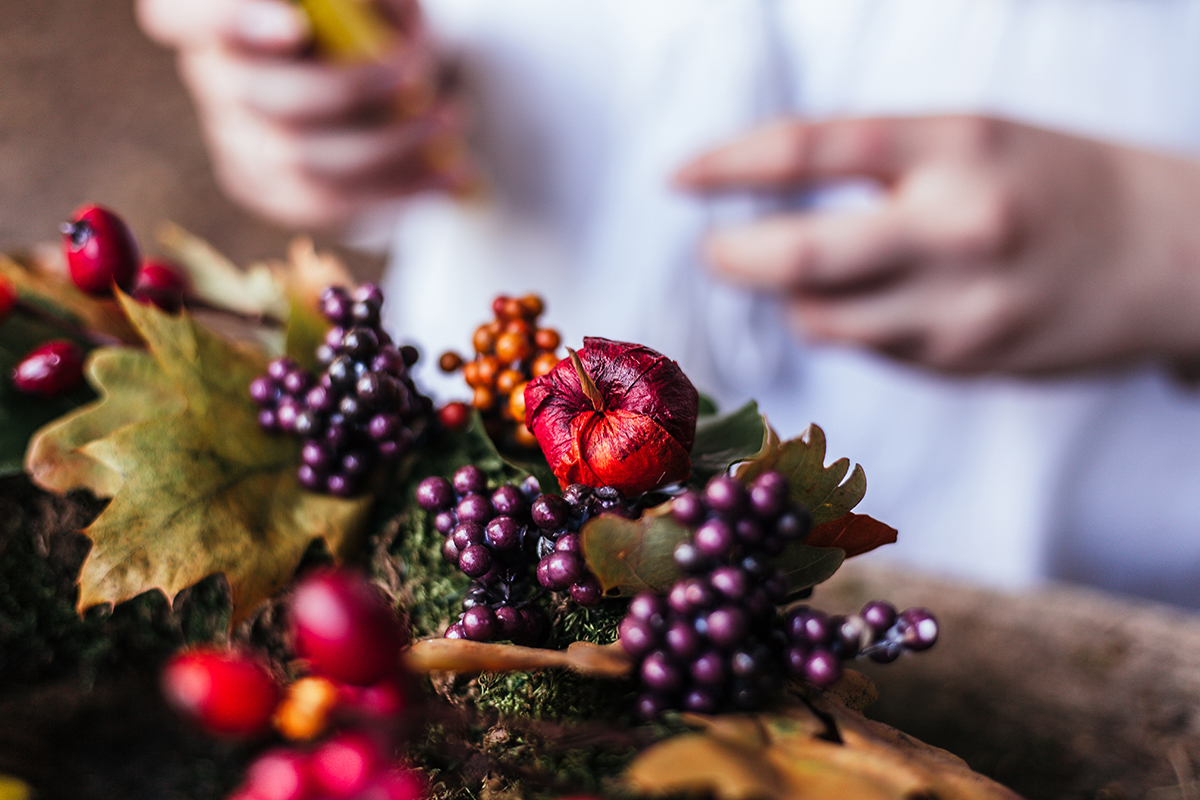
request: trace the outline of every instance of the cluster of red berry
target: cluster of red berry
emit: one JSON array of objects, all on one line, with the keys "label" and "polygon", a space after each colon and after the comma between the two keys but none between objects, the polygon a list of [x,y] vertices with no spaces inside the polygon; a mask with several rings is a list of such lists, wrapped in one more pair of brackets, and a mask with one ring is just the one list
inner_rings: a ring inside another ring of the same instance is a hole
[{"label": "cluster of red berry", "polygon": [[[188,285],[185,275],[178,267],[159,259],[142,259],[134,234],[121,218],[107,208],[91,205],[82,208],[61,227],[64,251],[71,280],[78,289],[93,297],[110,297],[116,287],[138,299],[172,312],[181,308]],[[76,338],[52,338],[25,355],[10,375],[13,386],[24,394],[44,398],[57,397],[74,389],[82,383],[83,349]],[[0,323],[15,311],[67,328],[67,322],[55,318],[39,307],[23,302],[11,280],[0,275]]]},{"label": "cluster of red berry", "polygon": [[358,573],[338,568],[313,572],[298,582],[290,605],[289,622],[295,647],[311,674],[286,686],[275,677],[265,661],[249,651],[208,646],[181,652],[170,661],[163,673],[163,690],[170,704],[215,736],[262,737],[274,732],[296,744],[275,743],[251,762],[243,781],[231,797],[240,800],[305,800],[309,798],[340,798],[346,800],[421,800],[429,795],[424,776],[397,755],[419,724],[420,714],[412,711],[417,699],[400,656],[410,636],[381,592]]},{"label": "cluster of red berry", "polygon": [[[537,440],[525,425],[524,389],[527,382],[552,370],[560,360],[557,351],[562,342],[558,330],[538,326],[538,319],[544,311],[544,301],[538,295],[530,294],[519,298],[500,295],[493,302],[494,319],[478,327],[471,338],[475,356],[470,360],[453,351],[444,352],[439,359],[439,368],[446,373],[460,372],[473,393],[470,405],[479,411],[491,434],[528,448],[537,447]],[[443,422],[452,429],[466,422],[468,407],[462,403],[451,403],[438,412]]]}]

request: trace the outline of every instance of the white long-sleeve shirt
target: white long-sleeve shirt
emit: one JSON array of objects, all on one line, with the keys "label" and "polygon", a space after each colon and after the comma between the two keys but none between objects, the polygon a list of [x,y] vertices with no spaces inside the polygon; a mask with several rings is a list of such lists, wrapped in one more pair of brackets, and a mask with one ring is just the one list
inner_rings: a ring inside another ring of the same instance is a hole
[{"label": "white long-sleeve shirt", "polygon": [[[697,257],[697,243],[709,227],[779,208],[779,200],[748,196],[706,200],[670,189],[671,172],[701,150],[779,115],[984,113],[1138,146],[1182,152],[1200,151],[1200,0],[423,0],[431,26],[445,48],[458,54],[477,121],[474,146],[489,175],[493,195],[482,205],[430,198],[408,204],[397,225],[387,283],[389,325],[434,355],[447,348],[467,350],[473,326],[487,318],[494,294],[539,291],[548,299],[547,320],[574,346],[587,334],[645,343],[678,360],[698,387],[729,408],[755,397],[777,430],[790,437],[814,421],[827,433],[831,458],[845,455],[864,466],[870,487],[859,509],[899,528],[899,542],[874,554],[994,585],[1017,587],[1055,576],[1200,607],[1200,395],[1152,365],[1109,375],[1031,382],[1016,379],[940,377],[849,349],[810,345],[788,333],[776,301],[711,280]],[[852,188],[796,199],[796,203],[857,202],[864,194]]]}]

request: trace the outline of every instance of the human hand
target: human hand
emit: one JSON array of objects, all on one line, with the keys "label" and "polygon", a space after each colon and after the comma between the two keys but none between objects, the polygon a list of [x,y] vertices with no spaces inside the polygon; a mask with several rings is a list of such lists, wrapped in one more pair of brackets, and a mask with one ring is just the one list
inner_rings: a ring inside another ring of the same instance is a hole
[{"label": "human hand", "polygon": [[814,339],[864,346],[905,361],[948,372],[1044,373],[1092,367],[1148,357],[1195,359],[1200,345],[1200,163],[1102,143],[996,119],[950,116],[923,118],[838,119],[811,123],[791,120],[772,123],[699,156],[677,172],[676,184],[690,191],[708,193],[738,189],[781,191],[847,178],[873,178],[885,189],[879,206],[867,211],[805,211],[781,214],[711,233],[704,250],[717,273],[751,286],[781,292],[802,333]]},{"label": "human hand", "polygon": [[259,214],[288,227],[329,229],[343,226],[373,207],[426,188],[456,188],[468,181],[463,161],[439,162],[433,157],[458,136],[460,117],[451,103],[431,97],[436,63],[412,0],[387,0],[380,7],[397,29],[395,40],[378,59],[353,62],[326,60],[312,57],[312,34],[303,11],[285,0],[138,0],[138,21],[150,37],[177,50],[181,74],[196,103],[219,182],[232,197]]}]

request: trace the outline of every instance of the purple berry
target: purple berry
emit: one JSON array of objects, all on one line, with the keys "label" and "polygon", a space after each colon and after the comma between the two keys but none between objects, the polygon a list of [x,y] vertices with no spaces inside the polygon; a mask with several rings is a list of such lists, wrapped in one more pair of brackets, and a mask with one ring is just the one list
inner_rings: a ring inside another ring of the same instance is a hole
[{"label": "purple berry", "polygon": [[454,497],[451,485],[445,478],[438,476],[432,476],[423,480],[416,489],[416,500],[422,509],[432,512],[449,508],[453,502]]},{"label": "purple berry", "polygon": [[704,521],[707,513],[707,509],[702,496],[698,492],[689,490],[672,499],[671,512],[675,520],[684,525],[694,527]]},{"label": "purple berry", "polygon": [[717,647],[730,648],[735,646],[743,641],[749,631],[749,623],[744,612],[736,606],[723,606],[712,611],[708,615],[708,637]]},{"label": "purple berry", "polygon": [[497,516],[487,524],[485,532],[487,541],[495,550],[510,550],[519,546],[521,539],[522,527],[514,518],[507,516]]},{"label": "purple berry", "polygon": [[487,573],[492,567],[493,562],[490,550],[483,544],[472,544],[460,552],[458,565],[460,570],[470,577],[480,577]]},{"label": "purple berry", "polygon": [[724,682],[726,677],[726,668],[723,656],[715,651],[707,651],[698,656],[691,664],[690,670],[692,678],[698,684],[709,686],[718,686]]},{"label": "purple berry", "polygon": [[712,510],[720,514],[735,518],[745,512],[749,504],[749,498],[744,486],[734,478],[727,476],[718,476],[709,481],[704,492],[705,499]]},{"label": "purple berry", "polygon": [[825,649],[816,649],[809,654],[805,661],[804,668],[804,678],[809,681],[821,687],[827,687],[837,682],[842,674],[842,666],[840,660],[831,652]]},{"label": "purple berry", "polygon": [[651,689],[661,692],[673,692],[681,688],[683,681],[683,676],[680,670],[672,663],[667,654],[660,650],[656,650],[648,655],[641,664],[640,673],[644,684]]},{"label": "purple berry", "polygon": [[704,556],[714,559],[721,559],[727,556],[731,552],[735,542],[734,535],[729,523],[719,518],[714,518],[706,521],[697,529],[694,538],[694,543],[698,551]]},{"label": "purple berry", "polygon": [[860,615],[874,633],[876,638],[881,637],[896,621],[898,614],[895,606],[888,602],[880,600],[872,600],[865,605],[860,612]]},{"label": "purple berry", "polygon": [[486,524],[495,514],[490,500],[487,496],[480,494],[468,494],[459,501],[456,510],[460,521],[468,521]]},{"label": "purple berry", "polygon": [[492,494],[491,500],[496,513],[510,517],[522,517],[527,511],[529,506],[524,496],[516,486],[507,484],[497,488]]},{"label": "purple berry", "polygon": [[476,641],[488,641],[493,637],[499,626],[495,613],[485,605],[477,605],[463,612],[461,623],[467,638]]},{"label": "purple berry", "polygon": [[651,624],[646,621],[630,616],[625,616],[619,626],[619,640],[624,650],[630,655],[637,658],[647,655],[659,645],[659,637]]},{"label": "purple berry", "polygon": [[928,649],[936,643],[939,633],[939,626],[936,619],[928,609],[917,607],[913,607],[901,612],[895,624],[895,629],[899,635],[904,646],[913,651],[920,651]]},{"label": "purple berry", "polygon": [[570,515],[570,507],[560,495],[545,494],[536,498],[531,504],[531,515],[534,523],[543,530],[552,530],[563,526]]},{"label": "purple berry", "polygon": [[589,607],[596,605],[603,596],[602,588],[598,580],[592,574],[587,574],[571,586],[569,592],[573,601],[582,606]]},{"label": "purple berry", "polygon": [[789,497],[789,489],[787,481],[781,473],[774,471],[767,471],[758,476],[751,484],[749,488],[749,506],[752,513],[761,519],[772,520],[779,516],[786,508]]},{"label": "purple berry", "polygon": [[554,552],[545,559],[547,576],[551,580],[553,588],[563,589],[578,581],[584,576],[586,568],[581,558],[571,553]]},{"label": "purple berry", "polygon": [[457,469],[452,477],[452,483],[455,489],[461,495],[479,494],[485,491],[487,482],[485,473],[477,466],[469,464]]},{"label": "purple berry", "polygon": [[628,614],[633,617],[657,625],[661,623],[668,610],[666,601],[661,597],[650,592],[641,592],[632,600],[628,609]]}]

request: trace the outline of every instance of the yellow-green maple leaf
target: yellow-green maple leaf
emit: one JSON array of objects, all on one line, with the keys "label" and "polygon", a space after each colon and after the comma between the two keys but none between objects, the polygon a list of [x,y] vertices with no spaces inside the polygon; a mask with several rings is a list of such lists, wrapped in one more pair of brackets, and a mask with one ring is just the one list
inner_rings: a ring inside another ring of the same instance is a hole
[{"label": "yellow-green maple leaf", "polygon": [[[357,545],[370,505],[369,499],[346,500],[305,492],[295,477],[297,446],[293,439],[266,434],[257,424],[257,409],[247,395],[248,383],[265,370],[267,357],[260,351],[236,344],[195,323],[188,315],[173,316],[123,297],[120,303],[145,341],[157,371],[151,381],[173,387],[185,404],[126,424],[120,413],[97,406],[92,413],[107,413],[118,425],[78,448],[79,452],[119,476],[119,489],[108,507],[85,532],[95,543],[81,571],[79,607],[129,599],[149,589],[160,589],[169,597],[209,575],[223,571],[232,586],[235,622],[287,583],[312,540],[322,536],[335,557],[344,556]],[[145,380],[144,375],[107,374],[101,387],[110,403],[131,393],[118,388],[124,380]]]}]

